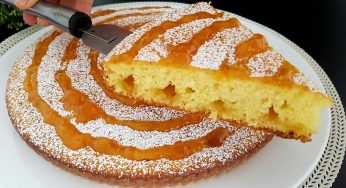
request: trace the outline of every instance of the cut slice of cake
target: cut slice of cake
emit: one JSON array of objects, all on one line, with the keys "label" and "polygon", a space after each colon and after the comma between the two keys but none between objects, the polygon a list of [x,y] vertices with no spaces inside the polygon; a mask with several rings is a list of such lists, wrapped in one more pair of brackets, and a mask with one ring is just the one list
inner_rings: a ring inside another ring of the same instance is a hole
[{"label": "cut slice of cake", "polygon": [[321,109],[331,106],[332,100],[312,85],[308,79],[297,69],[271,48],[263,35],[253,33],[230,15],[220,13],[207,3],[198,3],[189,7],[163,15],[141,27],[115,47],[102,64],[105,79],[115,92],[153,104],[167,106],[191,112],[204,112],[213,119],[222,119],[237,124],[270,131],[282,137],[299,139],[303,141],[311,141],[311,134],[316,133],[320,118]]}]

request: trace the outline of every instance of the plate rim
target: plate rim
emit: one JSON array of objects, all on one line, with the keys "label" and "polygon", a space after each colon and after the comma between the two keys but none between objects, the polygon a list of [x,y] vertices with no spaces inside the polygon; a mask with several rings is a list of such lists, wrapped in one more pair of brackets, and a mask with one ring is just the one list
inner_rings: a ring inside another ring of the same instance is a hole
[{"label": "plate rim", "polygon": [[[328,76],[316,61],[302,49],[297,45],[282,35],[272,29],[261,24],[233,13],[231,13],[238,18],[256,26],[264,29],[286,43],[295,50],[306,60],[310,67],[319,78],[327,94],[333,98],[334,104],[330,111],[331,111],[331,119],[328,140],[324,149],[323,153],[315,167],[308,177],[298,186],[304,188],[307,187],[330,187],[335,180],[340,169],[345,152],[346,146],[346,121],[345,112],[339,96],[334,86]],[[42,27],[36,25],[25,29],[9,37],[0,43],[0,58],[10,49],[16,44],[22,40],[42,29]],[[92,9],[96,10],[104,8],[108,8],[116,4],[124,6],[132,6],[130,5],[144,6],[153,5],[153,3],[158,6],[163,5],[181,7],[189,5],[185,3],[158,1],[147,1],[143,2],[131,2],[117,3],[98,6]]]}]

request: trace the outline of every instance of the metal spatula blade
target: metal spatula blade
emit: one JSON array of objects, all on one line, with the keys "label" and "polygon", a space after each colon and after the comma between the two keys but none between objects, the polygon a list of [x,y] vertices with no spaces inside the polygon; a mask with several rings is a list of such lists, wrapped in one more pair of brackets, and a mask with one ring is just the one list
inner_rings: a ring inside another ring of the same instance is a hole
[{"label": "metal spatula blade", "polygon": [[[114,25],[102,25],[92,26],[92,21],[90,17],[86,14],[82,12],[77,12],[74,10],[55,4],[45,1],[39,1],[29,9],[25,10],[25,12],[39,16],[46,19],[51,23],[61,29],[79,38],[81,38],[84,43],[90,47],[106,55],[113,49],[116,44],[117,44],[126,37],[131,34],[131,32]],[[2,2],[15,7],[15,0],[0,0]]]},{"label": "metal spatula blade", "polygon": [[132,33],[132,32],[129,31],[114,25],[97,25],[83,31],[82,37],[82,41],[91,48],[95,49],[100,52],[104,54],[108,54],[112,49],[126,37]]}]

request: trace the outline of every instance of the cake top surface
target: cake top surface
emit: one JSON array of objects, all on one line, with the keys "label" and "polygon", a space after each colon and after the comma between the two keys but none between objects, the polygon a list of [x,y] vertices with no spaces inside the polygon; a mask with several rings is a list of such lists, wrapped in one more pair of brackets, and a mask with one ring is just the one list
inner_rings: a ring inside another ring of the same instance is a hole
[{"label": "cake top surface", "polygon": [[[271,79],[284,78],[285,83],[289,82],[309,88],[313,92],[323,93],[321,88],[319,88],[302,73],[289,63],[278,53],[271,48],[264,36],[252,32],[235,19],[233,14],[227,13],[220,13],[207,3],[202,2],[190,6],[184,9],[174,10],[168,13],[158,16],[153,20],[141,27],[118,44],[105,58],[104,67],[109,63],[122,62],[135,62],[158,63],[176,62],[182,64],[186,64],[197,68],[211,70],[230,69],[235,70],[243,65],[247,66],[247,71],[241,70],[246,76],[258,79]],[[282,73],[281,69],[289,69],[295,74],[289,75]]]},{"label": "cake top surface", "polygon": [[[134,121],[149,122],[163,122],[181,118],[189,114],[172,109],[152,106],[128,106],[108,96],[91,71],[96,71],[93,62],[100,63],[100,55],[92,58],[93,52],[79,40],[74,39],[68,34],[49,33],[44,36],[34,45],[28,48],[22,57],[18,59],[11,73],[6,92],[9,113],[17,130],[25,139],[50,157],[61,160],[83,170],[113,174],[120,176],[159,174],[163,172],[167,174],[181,174],[197,169],[205,168],[218,162],[226,163],[246,154],[248,149],[252,149],[267,139],[269,135],[263,132],[250,130],[246,128],[237,128],[225,122],[203,119],[195,123],[184,125],[180,128],[166,131],[153,130],[147,131],[137,130],[127,125]],[[123,147],[131,147],[138,151],[167,146],[173,146],[181,142],[189,142],[206,136],[220,127],[234,133],[223,141],[222,145],[218,147],[208,147],[179,160],[172,160],[164,158],[160,158],[153,160],[132,160],[119,155],[110,155],[95,151],[91,145],[77,149],[72,149],[67,146],[58,127],[48,123],[42,107],[31,101],[36,96],[38,103],[46,105],[46,111],[50,112],[72,126],[77,133],[91,139],[102,138],[113,141]],[[177,11],[167,7],[150,7],[146,9],[135,9],[110,12],[93,17],[95,21],[100,22],[107,19],[115,24],[134,30],[148,27],[151,23],[141,26],[152,19],[149,14],[162,14],[169,11]],[[64,100],[67,95],[67,91],[78,94],[76,96],[89,100],[87,110],[102,111],[102,116],[97,116],[86,121],[81,120],[78,114],[89,113],[77,108]],[[215,11],[202,4],[198,4],[182,11],[183,14],[201,11],[210,12]],[[26,85],[28,75],[34,75],[32,82],[32,88]],[[179,15],[174,13],[176,18],[167,15],[167,19],[178,19]],[[34,61],[38,56],[42,56],[40,61]],[[200,23],[211,23],[207,19]],[[195,23],[194,27],[198,30],[199,24]],[[115,118],[118,123],[111,123]]]}]

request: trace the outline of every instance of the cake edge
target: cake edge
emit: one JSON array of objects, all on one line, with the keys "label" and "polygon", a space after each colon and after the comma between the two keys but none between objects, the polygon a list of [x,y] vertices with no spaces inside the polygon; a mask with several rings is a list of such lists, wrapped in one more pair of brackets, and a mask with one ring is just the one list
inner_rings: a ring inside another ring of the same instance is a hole
[{"label": "cake edge", "polygon": [[268,143],[272,140],[273,136],[270,135],[266,136],[264,140],[256,145],[244,155],[237,158],[237,160],[223,164],[219,162],[216,163],[213,168],[207,169],[202,168],[194,172],[189,171],[182,176],[171,176],[167,173],[163,175],[150,176],[150,178],[146,176],[134,177],[124,177],[119,178],[114,174],[99,174],[90,172],[79,168],[73,165],[69,164],[42,151],[31,142],[27,139],[30,138],[26,135],[22,135],[18,130],[16,125],[15,127],[16,131],[30,148],[32,148],[36,153],[55,166],[64,170],[65,171],[84,178],[90,180],[105,184],[126,187],[151,187],[172,186],[185,185],[218,176],[224,173],[228,172],[237,167],[243,164],[264,147]]}]

